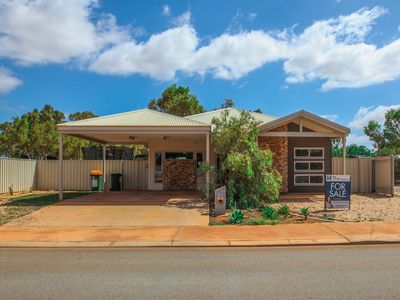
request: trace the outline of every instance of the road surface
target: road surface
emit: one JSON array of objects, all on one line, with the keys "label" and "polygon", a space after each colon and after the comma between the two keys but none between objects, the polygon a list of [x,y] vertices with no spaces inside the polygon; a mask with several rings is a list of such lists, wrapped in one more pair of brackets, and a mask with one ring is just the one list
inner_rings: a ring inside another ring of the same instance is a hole
[{"label": "road surface", "polygon": [[392,299],[400,299],[400,244],[390,246],[366,246],[310,248],[301,247],[297,248],[167,248],[97,249],[0,249],[0,299],[194,299],[363,299],[367,298]]}]

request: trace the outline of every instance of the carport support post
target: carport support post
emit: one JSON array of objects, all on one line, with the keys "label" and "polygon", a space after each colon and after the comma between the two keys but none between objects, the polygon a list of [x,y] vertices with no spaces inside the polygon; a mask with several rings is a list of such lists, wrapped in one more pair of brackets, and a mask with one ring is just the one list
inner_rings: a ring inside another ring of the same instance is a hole
[{"label": "carport support post", "polygon": [[343,175],[346,175],[347,172],[346,167],[346,155],[347,157],[346,148],[346,137],[343,137],[342,140],[342,144],[343,160]]},{"label": "carport support post", "polygon": [[59,173],[59,200],[63,200],[63,181],[64,183],[63,176],[63,134],[61,133],[59,133]]},{"label": "carport support post", "polygon": [[[209,166],[210,160],[210,137],[209,132],[207,132],[206,137],[206,162],[207,166]],[[206,193],[207,199],[209,199],[210,193],[210,175],[208,170],[207,169],[206,176]]]},{"label": "carport support post", "polygon": [[104,143],[102,146],[102,164],[103,180],[103,192],[105,191],[106,187],[106,146]]}]

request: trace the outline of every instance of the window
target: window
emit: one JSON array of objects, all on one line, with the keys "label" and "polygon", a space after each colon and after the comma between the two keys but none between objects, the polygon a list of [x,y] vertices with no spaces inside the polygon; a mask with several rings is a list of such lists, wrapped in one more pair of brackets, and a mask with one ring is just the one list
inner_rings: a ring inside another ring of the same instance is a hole
[{"label": "window", "polygon": [[311,147],[307,148],[294,148],[294,158],[301,159],[312,158],[310,159],[319,158],[324,158],[324,148],[320,147]]},{"label": "window", "polygon": [[294,164],[294,171],[297,172],[324,172],[324,161],[295,161]]},{"label": "window", "polygon": [[162,153],[155,153],[155,182],[162,182],[163,173],[162,162]]},{"label": "window", "polygon": [[294,175],[294,185],[297,186],[323,186],[324,184],[324,175],[322,174],[298,174]]},{"label": "window", "polygon": [[166,152],[165,154],[165,158],[167,159],[184,160],[188,160],[193,159],[193,152]]}]

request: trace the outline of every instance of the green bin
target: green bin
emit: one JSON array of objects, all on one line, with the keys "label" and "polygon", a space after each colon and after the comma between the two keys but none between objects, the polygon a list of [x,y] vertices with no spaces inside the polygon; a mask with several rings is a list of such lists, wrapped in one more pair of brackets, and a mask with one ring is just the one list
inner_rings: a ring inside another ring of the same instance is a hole
[{"label": "green bin", "polygon": [[90,174],[91,184],[91,189],[92,191],[96,191],[101,192],[103,189],[103,175],[101,174]]}]

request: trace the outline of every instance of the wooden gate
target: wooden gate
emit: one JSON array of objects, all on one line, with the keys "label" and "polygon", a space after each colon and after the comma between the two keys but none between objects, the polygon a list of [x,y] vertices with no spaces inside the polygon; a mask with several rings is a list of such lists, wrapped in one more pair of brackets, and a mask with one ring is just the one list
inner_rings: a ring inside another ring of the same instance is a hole
[{"label": "wooden gate", "polygon": [[394,195],[394,156],[383,156],[381,157],[375,157],[375,192],[378,193],[385,194]]}]

